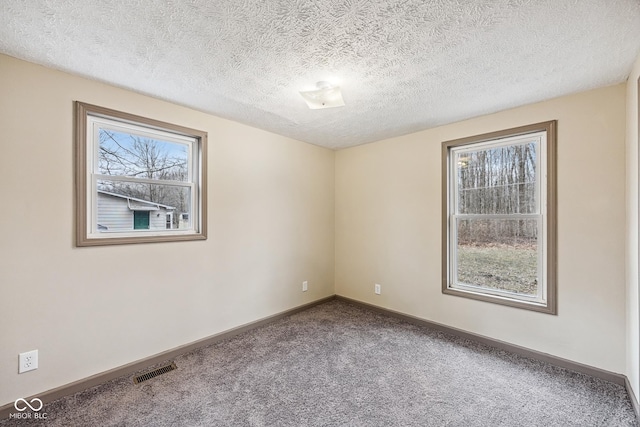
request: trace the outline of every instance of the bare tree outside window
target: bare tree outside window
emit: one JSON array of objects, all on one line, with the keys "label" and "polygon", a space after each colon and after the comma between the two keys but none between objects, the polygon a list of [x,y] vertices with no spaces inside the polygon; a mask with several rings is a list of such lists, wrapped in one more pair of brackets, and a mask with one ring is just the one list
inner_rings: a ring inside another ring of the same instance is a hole
[{"label": "bare tree outside window", "polygon": [[[107,175],[155,180],[180,181],[184,182],[188,180],[188,146],[100,128],[99,133],[99,172],[103,175]],[[175,228],[179,227],[179,216],[184,213],[188,214],[188,195],[181,187],[122,181],[100,180],[97,189],[171,206],[176,208],[176,214],[171,217]]]},{"label": "bare tree outside window", "polygon": [[493,215],[497,218],[488,217],[460,219],[457,223],[457,248],[458,260],[457,277],[460,282],[472,285],[536,296],[538,289],[537,253],[538,221],[530,219],[505,219],[498,215],[537,214],[536,167],[537,145],[533,142],[523,144],[504,146],[456,154],[458,169],[458,200],[457,213],[462,214]]}]

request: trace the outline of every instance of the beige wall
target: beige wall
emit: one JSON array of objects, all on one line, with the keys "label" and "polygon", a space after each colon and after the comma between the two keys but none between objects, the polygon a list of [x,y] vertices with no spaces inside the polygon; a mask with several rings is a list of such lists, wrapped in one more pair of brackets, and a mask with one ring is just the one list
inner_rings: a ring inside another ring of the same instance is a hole
[{"label": "beige wall", "polygon": [[627,122],[626,145],[627,197],[627,255],[626,259],[627,321],[627,375],[636,397],[640,397],[640,331],[639,292],[638,259],[639,255],[638,224],[639,207],[638,202],[638,168],[639,164],[638,149],[639,142],[638,137],[639,121],[638,102],[638,78],[640,78],[640,55],[627,81]]},{"label": "beige wall", "polygon": [[[351,298],[618,373],[625,371],[625,84],[561,98],[404,136],[340,151],[336,155],[336,294]],[[441,141],[454,139],[553,119],[558,119],[558,316],[543,314],[441,294]],[[382,295],[374,295],[374,283],[382,284]]]},{"label": "beige wall", "polygon": [[[334,293],[334,152],[168,103],[0,55],[0,180],[3,216],[0,225],[0,279],[2,307],[0,311],[0,405],[114,368]],[[209,132],[209,237],[207,241],[86,248],[74,248],[72,103],[75,99]],[[18,376],[18,353],[38,348],[41,368]],[[309,292],[301,293],[301,281],[309,280]]]}]

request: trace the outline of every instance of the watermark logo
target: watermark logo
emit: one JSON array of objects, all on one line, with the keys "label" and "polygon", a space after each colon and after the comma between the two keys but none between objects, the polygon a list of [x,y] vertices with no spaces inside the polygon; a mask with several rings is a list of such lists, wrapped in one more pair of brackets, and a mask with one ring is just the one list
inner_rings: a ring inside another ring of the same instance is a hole
[{"label": "watermark logo", "polygon": [[[29,402],[23,398],[18,398],[14,404],[15,409],[21,412],[29,408],[33,411],[37,412],[41,410],[43,406],[43,402],[38,398],[34,398]],[[30,405],[34,403],[37,407]]]},{"label": "watermark logo", "polygon": [[[43,404],[42,400],[38,398],[34,398],[29,401],[23,398],[18,398],[14,403],[14,407],[18,412],[9,414],[9,419],[43,419],[43,420],[47,418],[47,413],[40,412],[44,405]],[[29,409],[33,412],[24,412]]]}]

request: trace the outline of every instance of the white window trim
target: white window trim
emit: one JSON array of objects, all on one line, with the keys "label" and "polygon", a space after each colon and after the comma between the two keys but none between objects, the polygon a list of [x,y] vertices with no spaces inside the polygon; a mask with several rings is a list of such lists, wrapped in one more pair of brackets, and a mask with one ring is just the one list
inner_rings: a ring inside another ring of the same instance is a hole
[{"label": "white window trim", "polygon": [[[76,246],[87,246],[191,240],[206,240],[206,195],[206,159],[207,133],[201,131],[154,120],[76,101]],[[97,218],[97,184],[98,180],[121,181],[165,185],[189,188],[191,196],[190,201],[190,229],[139,230],[133,231],[102,232],[98,230]],[[100,174],[98,168],[98,131],[100,127],[152,138],[183,144],[188,147],[189,174],[186,181],[173,181]]]},{"label": "white window trim", "polygon": [[[443,273],[442,292],[447,294],[465,297],[553,314],[557,314],[556,291],[556,134],[557,121],[552,121],[456,140],[443,142]],[[493,290],[458,282],[456,265],[457,255],[457,241],[455,221],[459,219],[513,219],[538,218],[538,294],[533,296],[498,290]],[[458,166],[455,162],[455,154],[482,150],[483,148],[516,145],[521,142],[531,142],[532,138],[537,138],[539,153],[536,157],[536,170],[542,172],[536,174],[536,186],[538,205],[538,213],[528,214],[483,215],[467,214],[458,214],[456,204],[458,200],[457,177]]]}]

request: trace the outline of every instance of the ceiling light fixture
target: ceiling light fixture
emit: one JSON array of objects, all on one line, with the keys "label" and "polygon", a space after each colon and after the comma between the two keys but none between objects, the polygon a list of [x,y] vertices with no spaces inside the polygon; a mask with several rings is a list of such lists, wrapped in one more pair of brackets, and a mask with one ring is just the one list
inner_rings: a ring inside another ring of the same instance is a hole
[{"label": "ceiling light fixture", "polygon": [[320,109],[344,106],[345,104],[342,97],[340,87],[334,86],[324,80],[316,83],[317,90],[305,91],[300,91],[300,93],[305,100],[310,109]]}]

